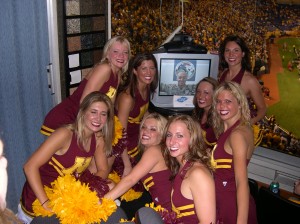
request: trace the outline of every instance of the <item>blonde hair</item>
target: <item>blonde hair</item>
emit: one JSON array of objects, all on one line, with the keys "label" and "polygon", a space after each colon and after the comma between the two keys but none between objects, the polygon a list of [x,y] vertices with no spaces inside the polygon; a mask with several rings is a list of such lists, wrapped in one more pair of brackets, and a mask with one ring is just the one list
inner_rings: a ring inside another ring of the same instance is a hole
[{"label": "blonde hair", "polygon": [[245,125],[246,124],[250,126],[250,111],[248,103],[246,96],[244,92],[241,88],[239,84],[231,81],[230,81],[220,84],[217,88],[214,93],[213,98],[213,105],[212,103],[213,111],[213,126],[216,137],[217,137],[221,136],[219,135],[224,132],[224,124],[216,108],[217,104],[217,98],[219,94],[223,91],[229,91],[237,101],[240,107],[241,118],[240,119],[240,126],[241,124]]},{"label": "blonde hair", "polygon": [[[167,123],[167,119],[161,115],[155,112],[149,114],[145,117],[144,117],[140,124],[139,132],[141,132],[141,130],[144,124],[147,119],[151,119],[151,118],[156,120],[157,122],[157,130],[161,137],[163,136],[164,130],[165,127]],[[138,148],[140,148],[142,151],[144,148],[144,147],[141,143],[139,137]]]},{"label": "blonde hair", "polygon": [[[122,44],[127,46],[128,50],[128,59],[132,58],[131,57],[131,49],[129,41],[124,37],[122,36],[116,36],[108,40],[103,49],[103,53],[102,58],[100,62],[101,63],[109,63],[108,56],[109,52],[111,48],[116,42],[120,42]],[[129,59],[126,64],[122,69],[122,73],[123,75],[126,71],[127,72],[129,64]]]},{"label": "blonde hair", "polygon": [[77,136],[78,145],[82,145],[83,142],[86,137],[85,134],[84,130],[85,126],[84,120],[84,116],[92,104],[96,102],[103,102],[107,107],[107,119],[101,131],[102,131],[103,138],[105,143],[105,150],[107,155],[111,154],[112,148],[112,143],[114,132],[114,122],[113,120],[114,116],[113,105],[109,97],[106,95],[97,91],[94,91],[89,94],[85,97],[80,105],[79,111],[76,118],[75,123],[68,126],[67,127],[75,132]]}]

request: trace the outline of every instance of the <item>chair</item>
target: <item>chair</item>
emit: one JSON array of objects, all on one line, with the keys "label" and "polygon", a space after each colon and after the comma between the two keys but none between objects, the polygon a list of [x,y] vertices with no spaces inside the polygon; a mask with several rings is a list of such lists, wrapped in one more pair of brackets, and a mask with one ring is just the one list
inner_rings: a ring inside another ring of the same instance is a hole
[{"label": "chair", "polygon": [[277,223],[295,223],[295,221],[299,220],[300,209],[300,205],[292,202],[287,199],[284,198],[277,194],[275,194],[265,187],[261,187],[259,190],[258,197],[258,221],[260,224]]}]

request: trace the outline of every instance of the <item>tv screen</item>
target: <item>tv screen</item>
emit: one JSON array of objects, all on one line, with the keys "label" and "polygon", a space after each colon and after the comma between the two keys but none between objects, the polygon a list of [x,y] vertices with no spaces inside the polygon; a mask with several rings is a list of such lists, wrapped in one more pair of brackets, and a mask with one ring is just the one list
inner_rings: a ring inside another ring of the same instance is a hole
[{"label": "tv screen", "polygon": [[217,79],[218,72],[219,56],[214,54],[206,54],[184,53],[153,53],[157,61],[158,65],[159,84],[155,92],[151,98],[151,103],[156,107],[170,109],[179,108],[181,104],[175,102],[179,102],[176,100],[186,100],[190,102],[187,107],[193,107],[191,100],[195,93],[195,88],[197,83],[202,79],[206,77],[212,77]]},{"label": "tv screen", "polygon": [[211,59],[197,59],[167,58],[160,58],[160,67],[159,96],[171,96],[176,95],[193,96],[195,93],[195,89],[196,85],[202,78],[210,75],[210,69]]}]

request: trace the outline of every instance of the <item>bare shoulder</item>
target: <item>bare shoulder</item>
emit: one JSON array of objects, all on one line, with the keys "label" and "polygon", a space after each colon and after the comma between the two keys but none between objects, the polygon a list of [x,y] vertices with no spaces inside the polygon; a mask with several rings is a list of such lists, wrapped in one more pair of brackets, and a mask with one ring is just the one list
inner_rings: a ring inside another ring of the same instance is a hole
[{"label": "bare shoulder", "polygon": [[258,80],[257,79],[253,74],[248,71],[246,71],[243,78],[243,81],[249,85],[249,81],[251,84],[259,84]]},{"label": "bare shoulder", "polygon": [[71,143],[73,132],[69,129],[65,127],[62,127],[57,129],[56,128],[55,132],[50,135],[42,145],[40,148],[45,149],[49,151],[53,150],[53,152],[59,154],[63,154],[69,147]]},{"label": "bare shoulder", "polygon": [[125,90],[127,91],[124,91],[120,93],[119,92],[118,98],[123,101],[123,100],[127,102],[132,101],[133,101],[133,99],[129,92],[129,90]]},{"label": "bare shoulder", "polygon": [[66,127],[61,127],[55,130],[55,131],[49,138],[53,137],[58,138],[67,138],[72,136],[73,135],[73,131],[72,131]]},{"label": "bare shoulder", "polygon": [[199,181],[208,180],[212,178],[212,175],[208,168],[203,164],[197,162],[193,164],[193,165],[190,169],[187,174],[187,176],[190,181],[194,181],[198,182]]},{"label": "bare shoulder", "polygon": [[155,146],[151,146],[145,150],[143,154],[145,154],[145,155],[153,157],[154,160],[157,157],[162,156],[161,147],[158,145],[153,145]]},{"label": "bare shoulder", "polygon": [[147,167],[151,168],[151,172],[155,172],[165,168],[163,155],[162,154],[160,150],[160,147],[156,146],[152,146],[146,149],[145,149],[142,155],[142,157],[138,164],[142,166],[143,167]]},{"label": "bare shoulder", "polygon": [[242,125],[233,130],[229,138],[229,143],[233,152],[235,150],[242,151],[239,149],[244,148],[253,148],[250,146],[254,144],[254,140],[253,131],[251,127],[246,125]]},{"label": "bare shoulder", "polygon": [[54,143],[58,144],[62,147],[63,147],[70,144],[71,138],[72,140],[73,131],[65,127],[61,127],[61,128],[56,129],[54,133],[52,133],[50,137],[46,140],[48,140]]},{"label": "bare shoulder", "polygon": [[106,63],[101,63],[103,64],[99,64],[94,67],[88,75],[87,77],[88,79],[103,78],[106,80],[108,79],[111,74],[111,67]]},{"label": "bare shoulder", "polygon": [[128,91],[124,91],[120,93],[119,94],[117,97],[116,102],[117,108],[117,110],[120,105],[124,105],[125,107],[125,104],[127,108],[131,108],[134,103],[134,99],[132,97],[129,93]]},{"label": "bare shoulder", "polygon": [[230,136],[229,137],[233,142],[238,139],[245,139],[253,137],[253,132],[250,126],[246,125],[241,125],[237,127],[232,131]]}]

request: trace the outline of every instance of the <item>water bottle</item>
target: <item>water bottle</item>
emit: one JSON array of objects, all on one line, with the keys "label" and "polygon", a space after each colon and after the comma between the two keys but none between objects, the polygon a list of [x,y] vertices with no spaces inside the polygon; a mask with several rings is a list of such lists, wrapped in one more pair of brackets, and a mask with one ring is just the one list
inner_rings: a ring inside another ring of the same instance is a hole
[{"label": "water bottle", "polygon": [[280,190],[279,187],[279,183],[276,181],[272,181],[272,183],[270,185],[270,191],[274,193],[275,194],[279,194]]}]

